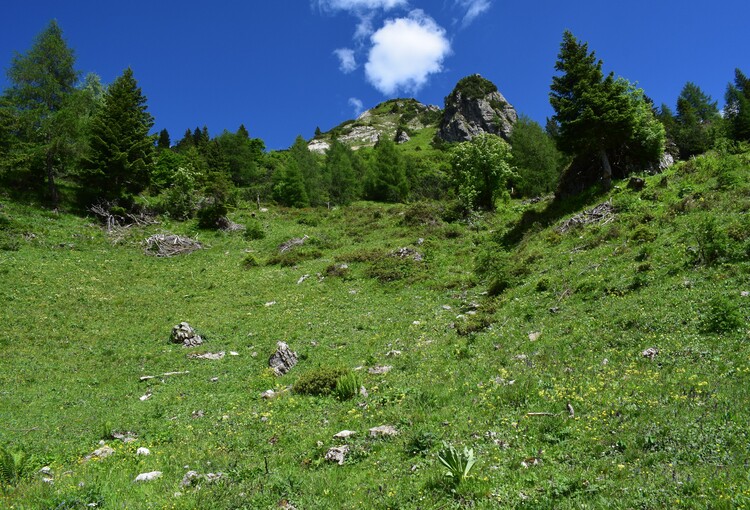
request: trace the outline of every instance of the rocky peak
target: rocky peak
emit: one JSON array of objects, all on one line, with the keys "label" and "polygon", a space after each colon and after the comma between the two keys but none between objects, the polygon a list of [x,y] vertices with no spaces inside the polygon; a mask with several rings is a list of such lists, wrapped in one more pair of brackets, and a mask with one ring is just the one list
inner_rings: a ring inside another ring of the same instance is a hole
[{"label": "rocky peak", "polygon": [[494,83],[476,74],[464,78],[460,80],[450,95],[446,97],[443,117],[438,134],[440,138],[448,142],[460,142],[469,140],[481,133],[490,133],[498,135],[507,140],[517,119],[517,114],[515,110],[500,93]]}]

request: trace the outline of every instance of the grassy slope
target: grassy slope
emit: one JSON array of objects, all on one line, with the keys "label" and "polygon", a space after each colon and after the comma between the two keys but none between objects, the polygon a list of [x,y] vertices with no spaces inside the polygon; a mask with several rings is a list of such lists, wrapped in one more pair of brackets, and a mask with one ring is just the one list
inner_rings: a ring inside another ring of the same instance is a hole
[{"label": "grassy slope", "polygon": [[[36,474],[1,494],[2,505],[14,508],[78,508],[97,500],[103,508],[272,508],[286,498],[298,508],[408,508],[495,507],[570,508],[737,507],[748,504],[748,388],[750,369],[748,280],[750,186],[747,156],[699,159],[648,179],[644,192],[615,189],[610,197],[591,198],[584,209],[610,198],[618,211],[613,221],[560,234],[553,229],[564,217],[545,202],[529,206],[512,201],[502,212],[473,224],[407,226],[410,207],[361,204],[329,212],[275,210],[260,216],[268,237],[251,242],[236,234],[197,232],[191,224],[169,224],[127,231],[118,245],[88,221],[3,201],[0,264],[0,387],[0,443],[35,454],[34,468],[49,463],[55,472],[55,485],[44,484]],[[379,364],[394,365],[386,376],[362,375],[370,396],[346,402],[287,393],[269,402],[259,397],[268,388],[282,389],[316,366],[368,367]],[[196,236],[210,247],[185,257],[158,259],[144,256],[138,242],[160,229]],[[473,448],[479,459],[469,479],[453,489],[436,459],[442,440]],[[186,319],[209,339],[199,352],[238,351],[220,361],[188,360],[185,349],[167,343],[171,326]],[[307,251],[321,256],[289,266],[242,267],[249,250],[261,263],[274,256],[279,243],[304,233],[312,237]],[[497,297],[484,296],[472,273],[475,255],[488,251],[501,279],[511,286]],[[286,340],[302,359],[289,375],[276,379],[266,365],[278,340]],[[357,430],[347,464],[339,467],[322,460],[337,431]],[[82,461],[111,429],[137,433],[136,444],[108,440],[116,455],[100,461]],[[229,481],[191,490],[178,487],[187,466],[200,472],[225,472]],[[384,258],[381,254],[407,245],[425,253],[423,264]],[[396,425],[401,435],[387,440],[368,439],[367,429],[384,424]],[[347,278],[315,276],[339,260],[351,261]],[[163,470],[160,480],[136,485],[132,481],[139,472]],[[191,373],[145,383],[137,378],[180,369]],[[660,350],[653,361],[640,355],[649,346]],[[250,222],[249,211],[237,211],[235,221]],[[152,456],[136,457],[138,446],[150,447]],[[382,284],[374,276],[403,278]],[[385,357],[394,348],[403,355]]]}]

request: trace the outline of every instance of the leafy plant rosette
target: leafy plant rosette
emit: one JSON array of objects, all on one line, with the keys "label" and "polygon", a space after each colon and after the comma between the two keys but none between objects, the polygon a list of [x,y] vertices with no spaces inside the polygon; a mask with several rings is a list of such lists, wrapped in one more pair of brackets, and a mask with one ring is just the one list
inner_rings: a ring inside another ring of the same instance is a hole
[{"label": "leafy plant rosette", "polygon": [[465,447],[464,446],[463,451],[458,451],[452,444],[444,443],[443,448],[438,454],[438,460],[449,470],[444,474],[453,480],[457,484],[467,478],[476,461],[473,450]]}]

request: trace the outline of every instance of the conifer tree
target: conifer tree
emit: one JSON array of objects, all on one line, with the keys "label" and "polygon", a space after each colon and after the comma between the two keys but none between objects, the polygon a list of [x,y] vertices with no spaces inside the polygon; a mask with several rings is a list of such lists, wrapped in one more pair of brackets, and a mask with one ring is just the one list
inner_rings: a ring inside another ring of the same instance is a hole
[{"label": "conifer tree", "polygon": [[297,136],[293,145],[289,150],[289,157],[295,160],[298,168],[303,178],[307,197],[309,201],[309,205],[318,206],[326,204],[329,199],[328,195],[329,183],[328,177],[325,173],[325,167],[321,166],[316,155],[310,151],[305,140],[302,136]]},{"label": "conifer tree", "polygon": [[735,69],[735,77],[734,84],[729,83],[725,97],[726,103],[724,116],[727,121],[730,135],[734,140],[741,141],[750,141],[750,79],[744,75],[740,69]]},{"label": "conifer tree", "polygon": [[365,184],[365,190],[366,198],[377,201],[392,202],[400,202],[406,199],[409,190],[405,162],[402,156],[398,151],[395,142],[386,137],[381,137],[374,147],[373,160],[371,164],[370,173]]},{"label": "conifer tree", "polygon": [[273,198],[282,205],[290,207],[306,207],[310,205],[303,176],[296,159],[292,157],[288,157],[284,163],[274,176]]},{"label": "conifer tree", "polygon": [[358,184],[353,163],[352,151],[350,148],[334,138],[331,143],[329,148],[326,153],[326,158],[325,162],[326,174],[330,176],[330,188],[328,194],[332,203],[339,205],[347,205],[356,199],[358,195]]},{"label": "conifer tree", "polygon": [[162,149],[170,149],[171,145],[170,137],[167,129],[162,129],[159,134],[157,144],[157,148]]},{"label": "conifer tree", "polygon": [[664,134],[662,125],[656,121],[643,93],[623,79],[615,79],[612,73],[605,77],[602,71],[602,61],[596,59],[594,52],[589,53],[587,44],[578,42],[571,32],[565,31],[555,69],[562,74],[554,77],[551,87],[550,101],[555,113],[553,120],[558,124],[557,145],[564,152],[574,157],[585,158],[596,157],[600,162],[601,181],[605,188],[610,187],[613,173],[612,163],[614,155],[629,152],[628,156],[617,158],[620,163],[619,173],[623,174],[632,163],[643,165],[657,161],[663,150]]},{"label": "conifer tree", "polygon": [[129,67],[107,90],[102,107],[93,119],[90,140],[90,152],[83,162],[82,183],[84,187],[82,197],[87,205],[99,199],[117,203],[124,208],[132,205],[133,196],[148,187],[153,160],[154,146],[154,137],[148,135],[154,120],[147,110],[146,99],[133,76],[133,71]]},{"label": "conifer tree", "polygon": [[712,146],[717,125],[721,120],[718,110],[717,104],[694,83],[688,81],[683,88],[677,100],[677,112],[675,117],[674,134],[674,139],[682,159],[686,159],[691,156],[703,153]]},{"label": "conifer tree", "polygon": [[75,57],[63,38],[62,31],[54,19],[38,36],[28,53],[16,55],[7,74],[11,85],[6,92],[8,104],[12,110],[20,144],[16,147],[24,153],[16,155],[16,163],[24,161],[30,169],[35,183],[46,180],[48,197],[54,207],[59,202],[59,195],[55,179],[73,152],[70,147],[75,141],[75,125],[71,116],[63,113],[74,90],[79,73],[74,69]]}]

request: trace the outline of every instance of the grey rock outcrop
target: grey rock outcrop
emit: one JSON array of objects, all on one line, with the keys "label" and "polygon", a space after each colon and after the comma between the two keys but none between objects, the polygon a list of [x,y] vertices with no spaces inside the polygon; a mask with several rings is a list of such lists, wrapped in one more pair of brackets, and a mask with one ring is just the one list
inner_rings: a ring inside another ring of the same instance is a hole
[{"label": "grey rock outcrop", "polygon": [[514,108],[502,95],[494,84],[476,73],[460,80],[452,92],[446,99],[444,112],[438,135],[443,140],[449,142],[461,142],[470,140],[475,136],[482,133],[489,133],[498,135],[507,140],[517,119],[517,114]]},{"label": "grey rock outcrop", "polygon": [[298,358],[297,353],[291,350],[285,342],[278,341],[277,344],[277,351],[269,358],[269,365],[277,376],[285,375],[291,368],[297,364]]},{"label": "grey rock outcrop", "polygon": [[171,342],[181,344],[186,347],[192,347],[201,345],[204,341],[202,339],[190,325],[186,322],[181,322],[180,324],[173,326],[171,334]]}]

